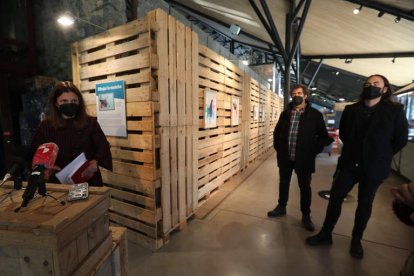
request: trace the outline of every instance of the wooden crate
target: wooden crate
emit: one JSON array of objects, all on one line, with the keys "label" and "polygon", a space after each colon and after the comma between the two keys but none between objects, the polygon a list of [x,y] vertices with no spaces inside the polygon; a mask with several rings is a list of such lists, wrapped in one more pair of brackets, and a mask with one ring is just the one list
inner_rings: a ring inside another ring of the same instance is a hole
[{"label": "wooden crate", "polygon": [[110,250],[105,253],[92,270],[88,271],[84,271],[81,275],[96,276],[127,276],[127,264],[128,256],[127,249],[126,232],[126,228],[122,227],[110,226],[111,237],[112,239],[112,244]]},{"label": "wooden crate", "polygon": [[[95,263],[93,260],[99,260],[104,252],[108,251],[111,246],[111,238],[109,230],[109,218],[108,214],[109,202],[109,189],[105,187],[90,187],[88,200],[75,201],[62,205],[50,197],[41,197],[33,199],[26,207],[17,212],[14,210],[21,205],[23,190],[15,191],[0,204],[0,275],[79,275],[78,271],[90,271]],[[48,192],[55,197],[61,200],[66,200],[68,191],[68,185],[47,184]],[[11,191],[12,183],[8,182],[0,191],[1,195]]]}]

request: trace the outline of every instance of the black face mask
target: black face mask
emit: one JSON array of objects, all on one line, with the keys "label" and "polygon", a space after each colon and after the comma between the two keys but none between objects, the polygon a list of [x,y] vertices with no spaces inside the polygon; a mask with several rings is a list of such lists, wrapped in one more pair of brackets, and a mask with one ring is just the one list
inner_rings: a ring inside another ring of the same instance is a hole
[{"label": "black face mask", "polygon": [[72,118],[76,116],[79,110],[79,104],[73,103],[67,103],[59,105],[59,111],[64,115],[68,117]]},{"label": "black face mask", "polygon": [[299,96],[296,96],[292,97],[292,102],[295,106],[300,105],[303,101],[303,97]]},{"label": "black face mask", "polygon": [[381,96],[381,88],[373,86],[367,86],[365,87],[364,87],[362,92],[361,95],[362,98],[365,99],[369,100],[377,98]]}]

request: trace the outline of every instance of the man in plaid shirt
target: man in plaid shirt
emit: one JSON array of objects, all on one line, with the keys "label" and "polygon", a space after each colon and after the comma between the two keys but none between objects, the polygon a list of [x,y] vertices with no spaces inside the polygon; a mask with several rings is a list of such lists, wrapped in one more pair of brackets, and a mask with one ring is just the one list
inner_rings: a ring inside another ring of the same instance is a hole
[{"label": "man in plaid shirt", "polygon": [[302,224],[306,230],[313,231],[315,228],[310,216],[311,194],[311,182],[312,174],[315,170],[315,161],[316,155],[322,151],[324,147],[332,143],[333,139],[329,137],[322,114],[317,110],[311,107],[307,99],[309,93],[305,85],[295,85],[290,92],[292,99],[286,110],[282,112],[274,131],[274,147],[277,153],[277,159],[279,170],[279,194],[278,205],[266,214],[270,217],[277,217],[286,215],[286,208],[288,200],[290,183],[293,170],[295,170],[298,180],[300,191],[300,206],[302,214]]}]

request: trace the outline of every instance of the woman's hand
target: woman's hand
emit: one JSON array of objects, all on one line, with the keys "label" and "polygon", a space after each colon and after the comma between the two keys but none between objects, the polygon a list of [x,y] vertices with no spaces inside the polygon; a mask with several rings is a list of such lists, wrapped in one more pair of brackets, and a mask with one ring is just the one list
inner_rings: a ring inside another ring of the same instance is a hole
[{"label": "woman's hand", "polygon": [[95,173],[96,173],[98,169],[97,162],[96,160],[90,160],[89,163],[88,167],[83,171],[81,176],[85,178],[89,178],[93,177]]},{"label": "woman's hand", "polygon": [[56,165],[49,169],[46,169],[44,172],[44,179],[47,181],[49,181],[51,175],[55,174],[56,172],[61,170],[61,168],[60,167]]}]

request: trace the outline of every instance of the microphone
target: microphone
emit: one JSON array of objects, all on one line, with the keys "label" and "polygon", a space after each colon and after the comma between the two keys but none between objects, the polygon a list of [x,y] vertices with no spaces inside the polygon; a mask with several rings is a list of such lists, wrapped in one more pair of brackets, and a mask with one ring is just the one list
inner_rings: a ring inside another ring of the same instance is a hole
[{"label": "microphone", "polygon": [[46,186],[44,177],[44,173],[45,169],[53,168],[57,155],[59,148],[55,143],[44,143],[38,147],[33,157],[32,164],[32,172],[29,177],[27,186],[25,191],[22,197],[23,198],[22,207],[26,207],[28,203],[34,196],[37,189],[40,195],[46,195]]},{"label": "microphone", "polygon": [[13,164],[2,180],[0,186],[4,184],[7,181],[21,174],[22,170],[26,168],[32,155],[32,151],[30,147],[28,146],[18,146],[14,151],[12,159],[12,164]]}]

